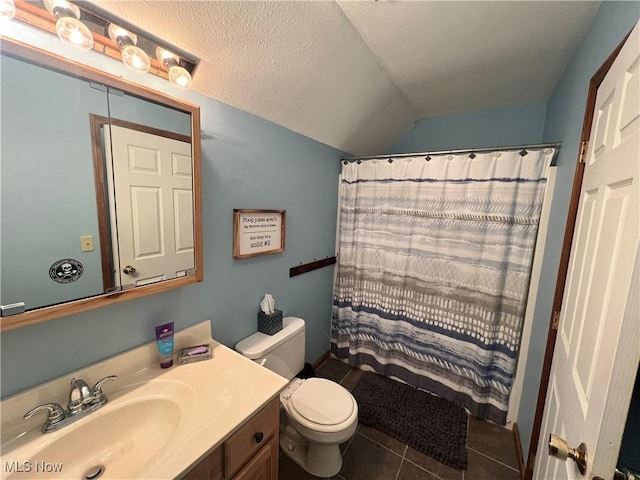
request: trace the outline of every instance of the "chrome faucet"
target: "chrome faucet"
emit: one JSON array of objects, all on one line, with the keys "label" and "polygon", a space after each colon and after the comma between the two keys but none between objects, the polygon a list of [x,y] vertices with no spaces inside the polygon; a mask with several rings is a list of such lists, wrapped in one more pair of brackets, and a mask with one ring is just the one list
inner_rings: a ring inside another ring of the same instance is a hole
[{"label": "chrome faucet", "polygon": [[109,401],[102,390],[103,383],[109,380],[117,380],[117,375],[110,375],[97,382],[92,389],[84,380],[80,379],[72,378],[67,409],[65,411],[58,403],[47,403],[36,407],[27,412],[24,416],[25,420],[30,418],[36,413],[45,409],[48,413],[47,418],[42,427],[43,433],[53,432],[82,418],[105,405]]},{"label": "chrome faucet", "polygon": [[77,414],[88,406],[92,400],[92,393],[90,387],[84,380],[72,378],[71,381],[71,386],[68,403],[68,412],[72,415]]}]

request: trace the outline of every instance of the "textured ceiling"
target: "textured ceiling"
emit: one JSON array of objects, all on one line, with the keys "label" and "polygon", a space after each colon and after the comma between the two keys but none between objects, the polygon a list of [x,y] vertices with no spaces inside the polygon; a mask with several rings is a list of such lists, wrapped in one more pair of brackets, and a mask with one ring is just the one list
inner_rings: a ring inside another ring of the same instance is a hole
[{"label": "textured ceiling", "polygon": [[153,34],[202,59],[194,78],[193,90],[350,153],[362,155],[382,152],[420,118],[485,108],[520,104],[548,97],[601,3],[574,1],[540,2],[412,2],[390,1],[369,2],[297,1],[128,1],[94,0],[97,5]]}]

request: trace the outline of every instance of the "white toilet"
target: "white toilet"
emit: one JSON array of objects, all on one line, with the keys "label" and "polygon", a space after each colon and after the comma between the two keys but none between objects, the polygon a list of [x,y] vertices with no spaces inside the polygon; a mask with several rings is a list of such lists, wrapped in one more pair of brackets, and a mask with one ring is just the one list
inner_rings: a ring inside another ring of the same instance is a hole
[{"label": "white toilet", "polygon": [[299,379],[294,376],[304,368],[305,350],[305,321],[295,317],[284,317],[282,330],[271,336],[258,332],[239,342],[235,347],[238,352],[291,381],[280,394],[281,404],[286,414],[286,419],[281,423],[280,442],[281,449],[294,461],[311,474],[320,477],[330,477],[335,475],[341,470],[342,462],[339,444],[346,442],[355,433],[358,422],[358,410],[356,401],[349,391],[340,385],[330,380],[319,378]]}]

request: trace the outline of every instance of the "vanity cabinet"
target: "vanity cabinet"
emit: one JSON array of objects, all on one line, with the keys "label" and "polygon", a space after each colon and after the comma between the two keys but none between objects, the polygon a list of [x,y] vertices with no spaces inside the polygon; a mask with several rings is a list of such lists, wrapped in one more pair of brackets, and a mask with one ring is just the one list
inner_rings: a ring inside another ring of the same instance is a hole
[{"label": "vanity cabinet", "polygon": [[279,424],[279,399],[275,398],[253,416],[230,436],[225,442],[214,450],[181,478],[184,480],[278,480]]},{"label": "vanity cabinet", "polygon": [[232,480],[277,480],[278,444],[273,437],[268,444],[264,446],[238,474]]}]

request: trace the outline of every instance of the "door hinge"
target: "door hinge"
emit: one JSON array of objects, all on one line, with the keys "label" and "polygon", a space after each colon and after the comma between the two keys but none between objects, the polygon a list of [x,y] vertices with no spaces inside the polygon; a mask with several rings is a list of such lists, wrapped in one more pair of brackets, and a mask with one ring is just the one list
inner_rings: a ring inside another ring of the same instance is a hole
[{"label": "door hinge", "polygon": [[553,330],[557,330],[559,325],[560,317],[560,312],[559,310],[553,312],[552,321],[552,328]]},{"label": "door hinge", "polygon": [[107,88],[106,85],[94,82],[90,82],[89,84],[91,88],[104,92],[107,92]]},{"label": "door hinge", "polygon": [[584,140],[581,144],[580,152],[579,156],[578,163],[585,164],[585,159],[588,146],[588,140]]},{"label": "door hinge", "polygon": [[25,302],[16,302],[16,303],[4,305],[0,305],[0,316],[4,317],[22,313],[26,312],[25,311]]}]

